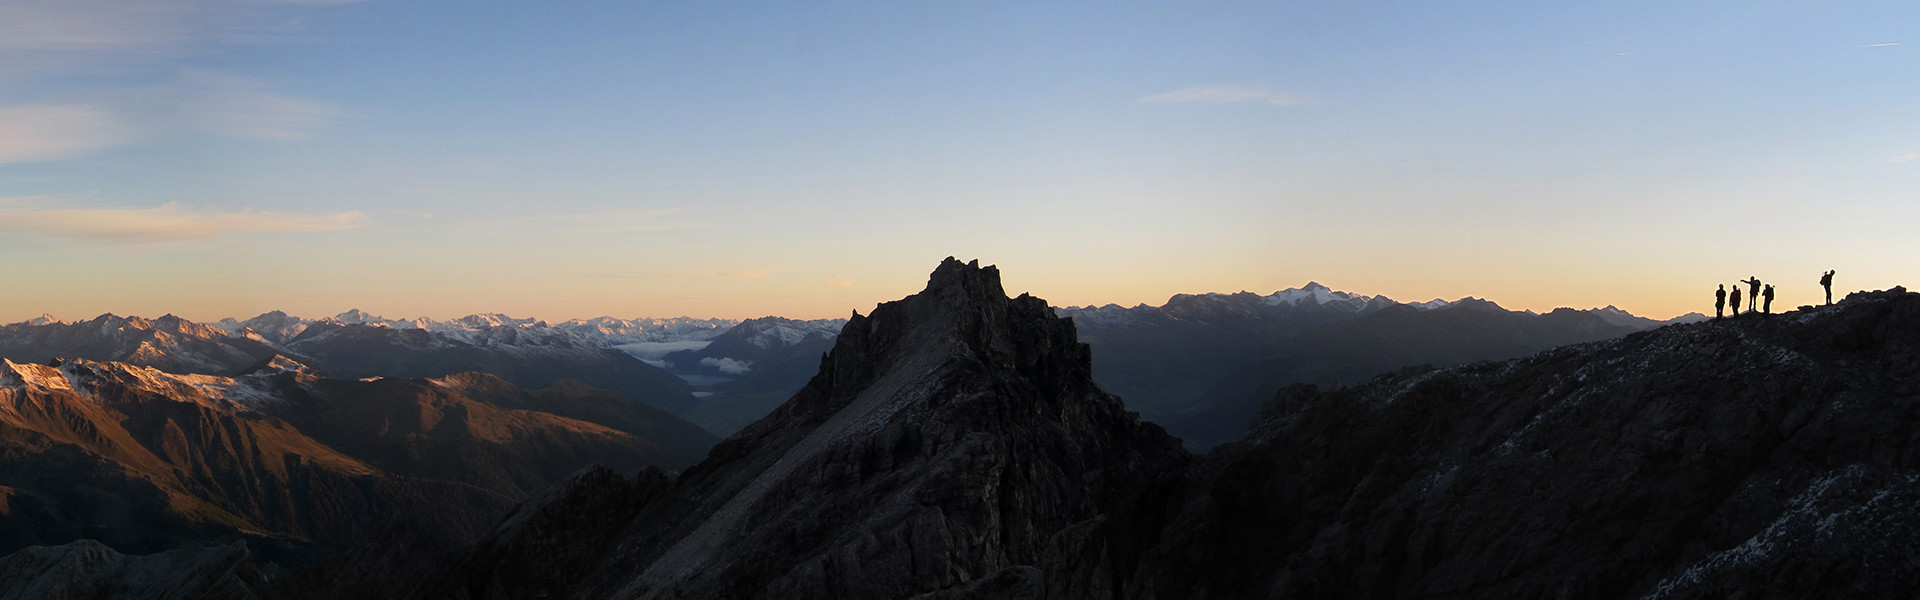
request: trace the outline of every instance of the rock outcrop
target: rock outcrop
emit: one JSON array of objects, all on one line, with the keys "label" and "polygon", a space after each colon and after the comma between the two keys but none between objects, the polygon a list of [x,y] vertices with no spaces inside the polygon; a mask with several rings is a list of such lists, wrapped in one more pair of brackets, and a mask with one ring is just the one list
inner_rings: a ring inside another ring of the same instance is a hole
[{"label": "rock outcrop", "polygon": [[0,600],[28,600],[98,598],[129,600],[256,600],[267,597],[265,579],[254,568],[245,544],[240,542],[219,546],[177,549],[149,555],[127,556],[88,539],[57,546],[35,546],[0,558]]},{"label": "rock outcrop", "polygon": [[[1088,348],[1077,340],[1071,320],[1057,317],[1044,301],[1026,296],[1009,299],[1001,288],[997,270],[949,259],[934,272],[925,291],[851,319],[812,381],[786,404],[717,446],[706,461],[686,471],[668,492],[627,518],[607,521],[622,532],[589,573],[564,590],[540,589],[573,597],[668,598],[802,597],[899,598],[922,594],[970,594],[968,590],[1029,588],[1040,582],[1061,533],[1093,524],[1111,507],[1128,502],[1144,480],[1183,469],[1188,457],[1176,440],[1124,410],[1119,400],[1092,384]],[[456,597],[501,597],[466,581],[455,581]]]},{"label": "rock outcrop", "polygon": [[1138,560],[1122,596],[1141,598],[1357,598],[1450,597],[1583,598],[1907,598],[1920,584],[1920,445],[1920,295],[1897,291],[1853,296],[1835,307],[1673,326],[1612,340],[1555,349],[1528,358],[1383,377],[1344,389],[1288,388],[1267,406],[1247,440],[1210,455],[1186,476],[1161,483],[1163,503],[1131,506],[1126,515],[1166,517],[1159,527],[1144,518],[1110,518],[1097,534],[1119,539],[1159,538]]}]

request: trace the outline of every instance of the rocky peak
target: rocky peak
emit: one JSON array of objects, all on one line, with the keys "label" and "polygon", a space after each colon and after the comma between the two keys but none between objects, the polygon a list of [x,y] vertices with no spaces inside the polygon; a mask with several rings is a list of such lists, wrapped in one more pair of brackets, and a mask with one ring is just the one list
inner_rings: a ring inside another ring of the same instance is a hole
[{"label": "rocky peak", "polygon": [[56,390],[72,390],[72,384],[62,371],[54,366],[26,363],[19,363],[6,359],[0,359],[0,387],[28,388],[33,387]]},{"label": "rocky peak", "polygon": [[851,318],[813,380],[782,407],[715,448],[706,461],[688,470],[669,493],[638,511],[600,565],[573,587],[571,596],[647,598],[831,597],[900,597],[970,586],[993,577],[1030,579],[1059,535],[1104,513],[1149,474],[1178,469],[1188,459],[1176,440],[1139,419],[1091,382],[1088,349],[1076,340],[1072,324],[1035,297],[1007,298],[995,268],[948,258],[932,274],[924,291]]},{"label": "rocky peak", "polygon": [[882,304],[866,317],[854,313],[823,366],[823,374],[832,374],[832,383],[842,388],[852,387],[905,360],[936,361],[939,355],[966,356],[991,366],[1007,367],[1021,375],[1049,381],[1078,377],[1091,387],[1091,356],[1085,344],[1079,343],[1072,319],[1058,317],[1045,301],[1025,294],[1009,299],[1001,286],[999,271],[993,266],[980,267],[977,260],[965,264],[950,256],[933,272],[925,289],[901,300]]}]

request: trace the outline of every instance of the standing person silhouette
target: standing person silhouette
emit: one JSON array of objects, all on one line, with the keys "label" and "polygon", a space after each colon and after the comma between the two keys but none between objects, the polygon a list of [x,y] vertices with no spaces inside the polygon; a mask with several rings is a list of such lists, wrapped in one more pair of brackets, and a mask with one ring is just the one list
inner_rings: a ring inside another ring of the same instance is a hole
[{"label": "standing person silhouette", "polygon": [[1737,317],[1740,313],[1740,309],[1742,298],[1741,288],[1736,285],[1731,292],[1731,299],[1732,315]]},{"label": "standing person silhouette", "polygon": [[1831,291],[1832,279],[1836,271],[1830,270],[1822,275],[1820,282],[1825,292],[1826,304],[1832,305]]},{"label": "standing person silhouette", "polygon": [[1757,279],[1757,276],[1750,276],[1749,280],[1742,280],[1741,282],[1749,284],[1750,288],[1747,297],[1749,305],[1748,312],[1753,312],[1759,308],[1761,297],[1761,281]]},{"label": "standing person silhouette", "polygon": [[1764,301],[1762,313],[1767,315],[1771,315],[1771,303],[1775,296],[1774,286],[1768,283],[1763,290],[1763,297]]},{"label": "standing person silhouette", "polygon": [[1716,298],[1715,305],[1716,312],[1715,319],[1725,318],[1724,311],[1727,299],[1727,291],[1724,284],[1720,284],[1715,294]]}]

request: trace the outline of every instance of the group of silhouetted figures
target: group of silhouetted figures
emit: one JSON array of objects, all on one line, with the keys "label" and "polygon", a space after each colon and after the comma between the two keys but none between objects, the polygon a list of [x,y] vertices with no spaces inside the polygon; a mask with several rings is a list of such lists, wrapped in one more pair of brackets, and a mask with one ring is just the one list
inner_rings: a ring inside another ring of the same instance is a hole
[{"label": "group of silhouetted figures", "polygon": [[[1747,283],[1749,288],[1747,296],[1749,305],[1747,312],[1751,313],[1757,310],[1763,314],[1771,314],[1771,304],[1775,297],[1774,285],[1769,284],[1763,285],[1756,275],[1748,279],[1737,282],[1731,293],[1731,302],[1732,314],[1737,316],[1741,313],[1742,293],[1739,283]],[[1725,317],[1730,294],[1723,283],[1716,292],[1716,319]],[[1830,270],[1822,274],[1819,282],[1825,292],[1826,304],[1832,304],[1831,290],[1832,280],[1835,271]]]}]

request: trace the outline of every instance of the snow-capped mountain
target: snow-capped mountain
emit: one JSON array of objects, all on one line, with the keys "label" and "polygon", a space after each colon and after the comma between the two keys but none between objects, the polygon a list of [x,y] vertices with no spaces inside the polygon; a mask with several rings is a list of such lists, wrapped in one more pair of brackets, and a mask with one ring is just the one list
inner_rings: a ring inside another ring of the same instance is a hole
[{"label": "snow-capped mountain", "polygon": [[702,457],[715,439],[687,422],[613,394],[570,381],[531,390],[481,372],[440,377],[347,379],[322,376],[300,362],[278,355],[232,376],[176,373],[141,365],[74,358],[41,363],[0,361],[0,504],[0,554],[31,545],[52,545],[87,536],[122,550],[147,551],[247,536],[285,553],[299,547],[359,544],[389,522],[410,521],[442,539],[467,541],[482,533],[521,497],[596,462],[628,472],[651,466],[682,467]]},{"label": "snow-capped mountain", "polygon": [[1203,321],[1215,321],[1248,318],[1262,319],[1306,317],[1310,320],[1351,317],[1396,303],[1384,296],[1370,296],[1335,290],[1317,282],[1310,282],[1301,287],[1285,289],[1263,296],[1248,292],[1187,294],[1174,295],[1164,306],[1155,307],[1144,304],[1126,308],[1112,303],[1100,306],[1056,308],[1061,315],[1073,318],[1082,332],[1096,332],[1149,319],[1156,315]]},{"label": "snow-capped mountain", "polygon": [[243,330],[250,329],[271,342],[282,343],[299,335],[306,326],[323,322],[389,327],[395,329],[419,329],[438,333],[467,332],[499,328],[547,329],[600,340],[609,345],[655,342],[700,341],[712,339],[741,321],[730,319],[702,319],[689,317],[624,319],[605,316],[588,319],[574,319],[554,324],[534,318],[518,318],[498,313],[475,314],[448,320],[439,320],[427,317],[393,319],[369,314],[357,308],[330,317],[307,319],[291,316],[281,311],[273,311],[245,320],[224,318],[215,325],[233,335],[240,335]]},{"label": "snow-capped mountain", "polygon": [[39,319],[0,327],[0,356],[18,362],[44,363],[61,357],[75,357],[98,361],[115,361],[156,368],[175,373],[230,375],[266,359],[277,351],[258,336],[234,336],[220,329],[168,315],[155,319],[104,314],[91,320],[69,323],[55,319]]}]

